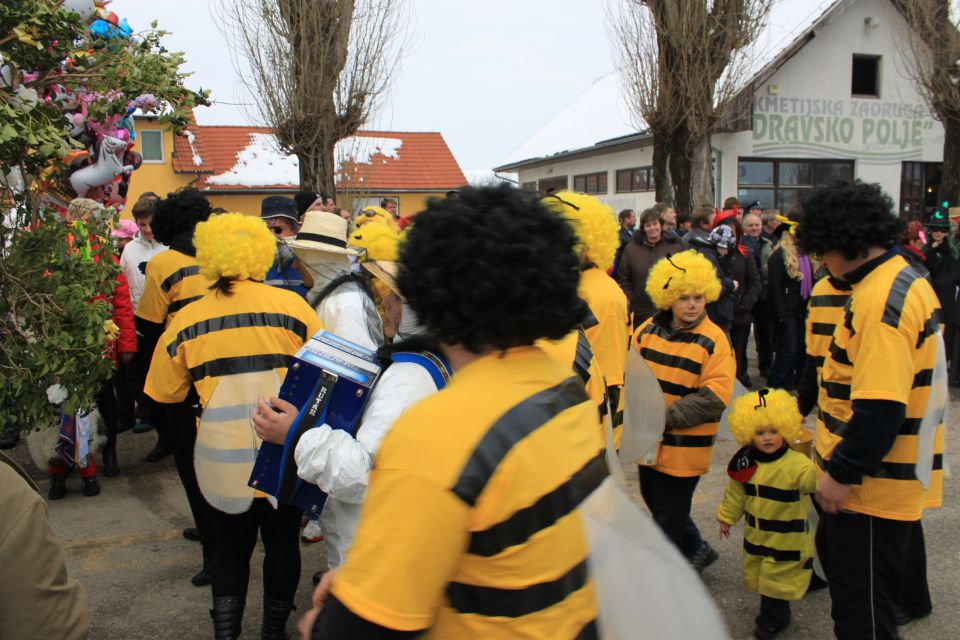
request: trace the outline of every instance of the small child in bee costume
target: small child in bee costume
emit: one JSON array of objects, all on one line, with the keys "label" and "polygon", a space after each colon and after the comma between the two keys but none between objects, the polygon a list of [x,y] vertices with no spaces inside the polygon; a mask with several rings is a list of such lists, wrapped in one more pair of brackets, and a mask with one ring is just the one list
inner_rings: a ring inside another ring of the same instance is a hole
[{"label": "small child in bee costume", "polygon": [[813,557],[813,536],[807,521],[811,493],[817,490],[817,468],[809,458],[789,448],[787,444],[799,436],[802,422],[796,399],[784,390],[761,389],[758,393],[742,396],[734,402],[728,420],[733,436],[743,447],[735,454],[728,467],[729,482],[717,511],[721,537],[728,538],[730,529],[742,517],[745,521],[744,536],[743,577],[747,590],[761,593],[760,613],[756,619],[755,637],[762,640],[776,637],[790,622],[790,600],[800,600],[806,592],[812,575]]}]

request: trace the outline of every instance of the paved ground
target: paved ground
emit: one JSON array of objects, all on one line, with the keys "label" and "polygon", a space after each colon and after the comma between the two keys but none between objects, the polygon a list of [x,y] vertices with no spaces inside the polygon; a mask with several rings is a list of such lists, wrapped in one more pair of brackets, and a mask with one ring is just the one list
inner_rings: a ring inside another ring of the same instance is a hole
[{"label": "paved ground", "polygon": [[[119,435],[121,476],[101,480],[103,494],[93,498],[82,497],[79,478],[75,475],[69,479],[66,499],[49,504],[52,523],[67,552],[69,572],[85,585],[91,597],[93,622],[92,640],[181,640],[210,637],[209,589],[192,587],[188,579],[200,567],[200,545],[184,540],[179,531],[190,523],[186,503],[170,458],[152,465],[140,461],[154,443],[154,434],[135,435],[129,432]],[[712,514],[723,492],[725,463],[736,448],[730,441],[717,445],[712,472],[701,481],[695,499],[694,517],[706,539],[720,551],[721,559],[705,572],[704,578],[727,622],[733,639],[750,638],[759,597],[743,592],[740,575],[740,529],[726,541],[720,541]],[[960,507],[957,478],[946,480],[946,506],[925,515],[930,585],[934,601],[934,615],[901,629],[905,640],[957,638],[953,617],[960,612],[960,592],[955,588],[960,572]],[[832,638],[828,594],[821,590],[793,607],[794,626],[781,636],[785,639]],[[244,638],[258,637],[260,616],[260,567],[263,553],[258,549],[251,564],[251,584]],[[312,590],[310,574],[326,566],[322,544],[302,545],[304,573],[296,601],[303,612]],[[25,446],[21,445],[11,453],[37,477],[45,493],[48,482],[29,461]],[[960,440],[954,429],[947,437],[948,451],[958,451]],[[960,408],[960,394],[952,389],[954,416]]]}]

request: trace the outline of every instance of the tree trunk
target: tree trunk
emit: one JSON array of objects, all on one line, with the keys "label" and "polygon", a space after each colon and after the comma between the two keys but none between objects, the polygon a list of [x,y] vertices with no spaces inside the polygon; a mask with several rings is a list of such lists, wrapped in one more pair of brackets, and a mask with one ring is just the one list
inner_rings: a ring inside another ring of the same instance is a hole
[{"label": "tree trunk", "polygon": [[669,161],[669,157],[668,142],[666,136],[659,133],[654,133],[653,146],[653,176],[655,187],[655,197],[657,202],[667,203],[673,205],[675,200],[673,192],[673,188],[668,165]]},{"label": "tree trunk", "polygon": [[319,192],[335,197],[336,191],[334,149],[335,143],[325,145],[318,142],[313,148],[307,149],[301,148],[296,151],[299,165],[300,189]]},{"label": "tree trunk", "polygon": [[690,187],[691,201],[694,208],[704,205],[713,205],[715,201],[711,143],[711,139],[709,135],[690,142],[689,154],[691,166],[691,182]]},{"label": "tree trunk", "polygon": [[943,119],[944,135],[942,175],[939,191],[938,204],[947,201],[951,207],[960,206],[960,119]]},{"label": "tree trunk", "polygon": [[689,131],[682,125],[675,129],[672,138],[667,143],[669,154],[669,169],[673,188],[675,209],[680,212],[692,212],[699,204],[694,201],[691,189],[692,172],[691,159],[689,153],[689,143],[690,139]]}]

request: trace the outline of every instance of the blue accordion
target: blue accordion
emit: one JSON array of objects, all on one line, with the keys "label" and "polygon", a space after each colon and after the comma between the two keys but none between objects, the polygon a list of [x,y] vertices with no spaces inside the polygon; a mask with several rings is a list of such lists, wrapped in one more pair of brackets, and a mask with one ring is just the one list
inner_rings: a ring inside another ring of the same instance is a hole
[{"label": "blue accordion", "polygon": [[297,506],[309,513],[320,513],[327,495],[316,486],[298,478],[294,453],[297,445],[304,433],[325,423],[336,429],[344,429],[354,436],[373,387],[382,369],[375,353],[325,331],[319,331],[294,356],[278,396],[300,408],[297,418],[287,434],[285,444],[279,445],[265,442],[261,444],[249,482],[249,486],[276,498],[278,502]]}]

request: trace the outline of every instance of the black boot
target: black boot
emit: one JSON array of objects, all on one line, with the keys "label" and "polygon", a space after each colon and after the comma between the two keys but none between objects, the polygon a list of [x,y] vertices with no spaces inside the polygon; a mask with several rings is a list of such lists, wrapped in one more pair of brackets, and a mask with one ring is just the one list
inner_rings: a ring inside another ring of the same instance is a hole
[{"label": "black boot", "polygon": [[65,497],[66,491],[66,482],[67,472],[53,474],[51,478],[51,485],[48,494],[48,500],[59,500]]},{"label": "black boot", "polygon": [[114,477],[119,474],[119,470],[116,452],[116,450],[111,448],[112,449],[106,449],[102,452],[103,466],[103,473],[105,477]]},{"label": "black boot", "polygon": [[215,597],[213,607],[210,612],[214,628],[214,640],[235,640],[240,636],[244,605],[244,599],[237,596]]},{"label": "black boot", "polygon": [[292,600],[280,600],[265,595],[263,601],[264,606],[261,633],[261,640],[287,640],[286,628],[286,624],[291,612],[294,608],[294,604]]},{"label": "black boot", "polygon": [[160,440],[150,452],[144,457],[145,461],[152,463],[158,462],[164,458],[172,452],[172,450],[165,440]]}]

